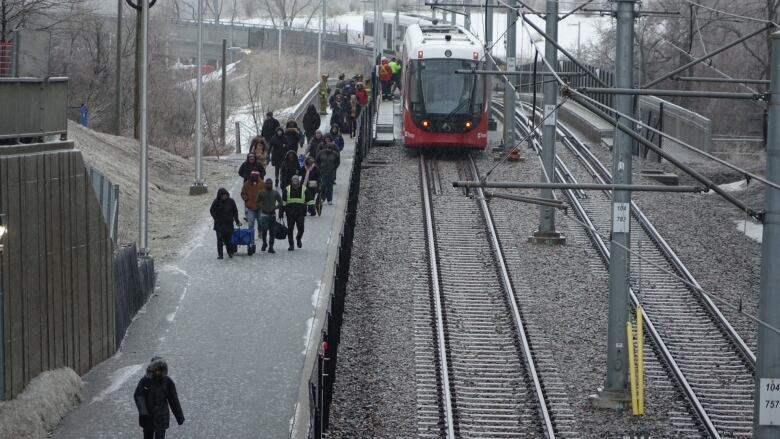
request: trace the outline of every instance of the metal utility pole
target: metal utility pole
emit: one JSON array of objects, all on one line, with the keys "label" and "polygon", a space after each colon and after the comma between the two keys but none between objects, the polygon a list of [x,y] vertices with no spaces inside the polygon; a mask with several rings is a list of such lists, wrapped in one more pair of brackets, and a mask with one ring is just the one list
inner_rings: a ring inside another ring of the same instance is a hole
[{"label": "metal utility pole", "polygon": [[220,139],[223,146],[225,145],[226,117],[226,80],[227,70],[226,66],[227,58],[227,39],[222,39],[222,64],[221,93],[220,120]]},{"label": "metal utility pole", "polygon": [[278,61],[281,61],[282,45],[282,27],[281,25],[278,29]]},{"label": "metal utility pole", "polygon": [[124,0],[117,0],[117,9],[116,54],[115,94],[114,99],[115,129],[115,135],[121,135],[121,109],[122,83],[121,66],[122,44],[122,16]]},{"label": "metal utility pole", "polygon": [[[627,399],[628,380],[626,323],[629,317],[628,306],[629,306],[630,254],[626,249],[630,247],[630,209],[631,191],[615,190],[612,199],[612,223],[609,272],[609,300],[607,370],[604,390],[597,399],[597,405],[619,409],[623,408]],[[615,86],[619,88],[634,88],[633,77],[633,50],[634,36],[633,27],[635,15],[634,6],[635,0],[615,0],[617,4],[617,37],[615,75]],[[632,184],[632,158],[633,140],[629,135],[616,128],[614,133],[613,166],[613,184]],[[615,99],[616,111],[633,117],[633,97],[628,95],[617,95]]]},{"label": "metal utility pole", "polygon": [[[554,182],[555,168],[555,151],[557,114],[558,84],[554,81],[545,81],[543,88],[543,117],[552,112],[555,112],[544,120],[542,134],[542,163],[541,182]],[[557,71],[558,67],[557,50],[555,44],[558,38],[558,2],[554,0],[547,0],[546,7],[546,27],[545,32],[547,36],[545,48],[545,57],[548,65]],[[540,221],[538,230],[534,233],[532,240],[542,243],[553,244],[565,244],[565,238],[555,231],[555,209],[548,206],[540,206]],[[543,188],[540,193],[542,199],[553,200],[553,190]]]},{"label": "metal utility pole", "polygon": [[203,62],[202,58],[203,28],[203,0],[198,0],[198,21],[197,40],[196,93],[196,118],[195,125],[196,143],[195,147],[196,165],[196,174],[194,183],[190,188],[190,195],[198,195],[208,192],[202,176],[202,157],[203,153],[202,148],[202,68]]},{"label": "metal utility pole", "polygon": [[464,25],[464,26],[467,30],[471,31],[471,0],[463,0],[465,12]]},{"label": "metal utility pole", "polygon": [[325,12],[326,14],[325,5],[325,0],[321,0],[321,10],[320,31],[318,34],[318,41],[317,64],[317,79],[321,78],[322,72],[321,62],[322,60],[322,55],[323,35],[325,31]]},{"label": "metal utility pole", "polygon": [[383,47],[385,39],[384,33],[383,6],[383,0],[375,0],[375,16],[377,17],[375,21],[375,46],[378,51],[378,55],[381,57],[383,53]]},{"label": "metal utility pole", "polygon": [[578,23],[570,23],[569,26],[575,26],[578,28],[577,37],[577,57],[581,59],[581,21],[576,22]]},{"label": "metal utility pole", "polygon": [[[515,146],[515,131],[514,118],[516,106],[515,97],[515,92],[512,83],[515,77],[510,74],[506,76],[504,87],[504,120],[503,129],[504,147],[507,152]],[[510,26],[507,33],[506,42],[506,72],[509,73],[516,71],[516,43],[517,21],[516,19],[513,25],[510,20],[510,14],[516,14],[518,12],[507,8],[507,25]]]},{"label": "metal utility pole", "polygon": [[[753,424],[753,438],[758,439],[770,439],[780,437],[780,406],[777,402],[780,398],[780,335],[763,325],[759,325],[755,380],[755,400]],[[765,213],[762,240],[761,274],[759,308],[760,319],[776,328],[780,328],[780,273],[777,268],[780,264],[780,190],[766,185],[765,190]],[[771,38],[771,67],[770,100],[768,116],[767,157],[766,177],[770,181],[776,183],[780,182],[780,94],[780,32],[774,32]]]},{"label": "metal utility pole", "polygon": [[148,55],[148,30],[149,8],[148,0],[139,1],[141,9],[140,60],[139,85],[140,123],[139,123],[140,147],[139,192],[139,230],[138,243],[140,254],[148,254],[148,140],[147,111]]},{"label": "metal utility pole", "polygon": [[[493,43],[493,23],[494,19],[493,14],[493,0],[486,0],[485,7],[485,55],[487,62],[487,70],[497,70],[491,55]],[[495,131],[497,126],[496,122],[492,115],[492,112],[488,112],[488,129]],[[493,86],[493,80],[492,76],[487,76],[485,79],[488,92],[492,94]]]}]

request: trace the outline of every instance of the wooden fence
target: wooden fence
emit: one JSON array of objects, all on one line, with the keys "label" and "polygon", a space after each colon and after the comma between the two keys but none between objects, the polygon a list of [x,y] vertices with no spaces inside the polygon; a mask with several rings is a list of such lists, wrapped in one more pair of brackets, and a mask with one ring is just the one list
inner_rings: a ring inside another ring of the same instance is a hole
[{"label": "wooden fence", "polygon": [[5,399],[11,399],[21,391],[28,382],[43,371],[68,365],[81,375],[115,352],[112,243],[99,204],[87,175],[80,150],[74,150],[71,141],[62,143],[22,147],[0,147],[0,211],[7,229],[0,261],[2,273],[3,335]]}]

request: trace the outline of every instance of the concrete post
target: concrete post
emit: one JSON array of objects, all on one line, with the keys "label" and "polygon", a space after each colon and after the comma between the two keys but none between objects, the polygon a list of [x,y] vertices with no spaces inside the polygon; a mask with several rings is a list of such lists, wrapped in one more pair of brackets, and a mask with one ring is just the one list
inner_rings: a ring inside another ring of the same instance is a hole
[{"label": "concrete post", "polygon": [[[554,182],[557,111],[544,120],[542,132],[542,163],[544,168],[541,173],[541,181],[545,182],[549,177],[550,182]],[[549,66],[557,70],[558,66],[557,48],[551,39],[557,42],[558,34],[558,2],[554,0],[547,0],[546,7],[546,28],[545,32],[549,38],[546,42],[545,49],[545,57]],[[538,230],[533,234],[532,241],[551,244],[563,244],[566,240],[555,229],[555,208],[541,204],[540,209],[540,221]],[[557,106],[558,92],[558,84],[553,81],[546,81],[543,86],[543,117],[554,110]],[[542,199],[553,200],[553,193],[551,189],[542,189],[540,193]]]},{"label": "concrete post", "polygon": [[[780,397],[780,335],[767,327],[759,324],[756,366],[756,383],[753,425],[753,438],[758,439],[767,439],[780,437],[780,408],[776,402]],[[776,328],[780,328],[780,272],[777,268],[780,264],[780,190],[765,185],[765,213],[763,230],[759,311],[761,320]],[[771,38],[771,70],[770,97],[768,119],[767,164],[766,175],[768,180],[775,183],[780,182],[780,95],[780,32],[775,32]]]},{"label": "concrete post", "polygon": [[138,240],[139,252],[144,255],[148,254],[148,138],[147,115],[148,53],[148,29],[149,7],[147,0],[141,0],[139,4],[141,8],[141,31],[140,40],[141,44],[140,51],[139,94],[140,117],[139,130],[140,141],[139,196],[139,233]]},{"label": "concrete post", "polygon": [[[600,396],[598,405],[603,407],[621,409],[626,406],[628,385],[627,366],[627,337],[625,326],[628,320],[630,255],[625,248],[630,247],[630,213],[631,191],[613,191],[612,208],[612,229],[610,249],[609,282],[609,298],[607,372],[604,390]],[[634,88],[633,78],[634,6],[635,0],[617,0],[617,39],[615,77],[616,88]],[[613,184],[632,184],[632,160],[633,140],[629,135],[616,128],[614,133],[613,166]],[[616,111],[633,117],[633,97],[628,95],[619,95],[615,97]]]},{"label": "concrete post", "polygon": [[[515,108],[515,93],[512,86],[513,76],[507,75],[504,86],[504,117],[503,132],[504,146],[506,153],[511,148],[515,146],[515,128],[514,124]],[[516,43],[517,21],[512,25],[509,17],[513,14],[517,14],[517,12],[507,8],[507,25],[510,26],[507,33],[506,66],[506,72],[516,71]]]},{"label": "concrete post", "polygon": [[121,135],[121,107],[122,85],[121,64],[122,42],[122,26],[123,16],[122,16],[124,0],[117,0],[117,9],[116,54],[115,94],[114,99],[115,132],[117,136]]}]

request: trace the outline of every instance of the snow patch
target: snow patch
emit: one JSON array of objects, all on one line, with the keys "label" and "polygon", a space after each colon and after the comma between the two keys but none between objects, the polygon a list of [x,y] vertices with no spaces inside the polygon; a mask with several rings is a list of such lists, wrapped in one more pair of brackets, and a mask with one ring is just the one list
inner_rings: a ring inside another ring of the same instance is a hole
[{"label": "snow patch", "polygon": [[172,322],[174,321],[178,311],[180,308],[182,303],[188,292],[189,281],[189,279],[187,284],[184,288],[182,294],[179,299],[179,301],[174,311],[166,316],[166,318],[168,322]]},{"label": "snow patch", "polygon": [[187,272],[176,265],[173,265],[169,264],[169,265],[162,266],[161,271],[174,272],[180,274],[181,274],[189,279],[190,276]]},{"label": "snow patch", "polygon": [[105,389],[97,396],[93,398],[89,405],[102,401],[110,394],[120,389],[125,382],[143,368],[144,364],[138,364],[136,365],[132,365],[121,368],[112,373],[109,378],[111,382],[109,386]]},{"label": "snow patch", "polygon": [[745,234],[749,238],[754,240],[759,243],[762,243],[763,231],[763,224],[757,223],[750,220],[734,220],[737,230]]},{"label": "snow patch", "polygon": [[[726,192],[733,192],[744,191],[747,186],[747,182],[744,178],[743,180],[741,180],[729,183],[718,185],[720,189]],[[716,193],[713,191],[708,192],[711,194]]]},{"label": "snow patch", "polygon": [[4,438],[25,439],[36,439],[48,437],[48,432],[53,430],[64,416],[81,401],[80,390],[83,383],[80,377],[71,368],[63,368],[54,370],[43,372],[28,383],[23,392],[14,399],[9,401],[0,401],[0,437]]},{"label": "snow patch", "polygon": [[309,344],[309,342],[311,338],[311,333],[313,326],[314,321],[314,317],[311,317],[306,320],[306,328],[305,332],[303,336],[304,345],[304,349],[302,353],[305,357]]},{"label": "snow patch", "polygon": [[316,283],[316,287],[311,297],[312,305],[315,309],[316,308],[318,301],[321,289],[322,283],[319,279]]}]

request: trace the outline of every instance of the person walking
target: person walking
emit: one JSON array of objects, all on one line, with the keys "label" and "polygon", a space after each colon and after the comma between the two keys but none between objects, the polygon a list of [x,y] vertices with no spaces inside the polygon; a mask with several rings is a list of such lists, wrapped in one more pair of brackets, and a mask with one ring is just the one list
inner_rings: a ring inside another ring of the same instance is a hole
[{"label": "person walking", "polygon": [[296,152],[296,155],[299,147],[303,146],[304,142],[304,138],[297,124],[294,120],[290,120],[286,123],[284,135],[285,139],[285,143],[288,149]]},{"label": "person walking", "polygon": [[337,151],[340,152],[344,149],[344,140],[342,135],[341,126],[339,125],[332,125],[328,134],[330,135],[332,141],[336,146]]},{"label": "person walking", "polygon": [[[264,189],[264,184],[260,177],[260,173],[253,171],[249,180],[244,183],[241,193],[241,198],[243,199],[245,208],[245,219],[247,222],[248,227],[254,235],[255,222],[257,221],[259,230],[259,225],[258,210],[256,201],[258,192]],[[253,244],[251,253],[254,253],[255,249]]]},{"label": "person walking", "polygon": [[244,182],[248,181],[252,172],[257,172],[260,174],[261,178],[265,176],[265,168],[259,162],[256,157],[255,153],[249,153],[245,162],[243,162],[239,169],[238,174],[243,178]]},{"label": "person walking", "polygon": [[[270,155],[270,148],[266,140],[260,136],[255,136],[252,140],[250,146],[249,153],[254,154],[256,156],[258,163],[262,166],[264,170],[268,163]],[[264,178],[265,173],[266,172],[262,172]]]},{"label": "person walking", "polygon": [[306,113],[304,116],[303,121],[304,133],[306,137],[306,142],[310,143],[315,134],[316,130],[320,127],[321,123],[321,118],[314,105],[310,104],[307,109]]},{"label": "person walking", "polygon": [[223,246],[227,248],[229,258],[232,258],[236,250],[231,243],[232,234],[234,230],[233,223],[240,227],[241,223],[239,220],[237,207],[235,201],[230,196],[226,188],[219,188],[217,195],[210,208],[210,213],[214,221],[213,229],[216,233],[217,241],[218,259],[223,259]]},{"label": "person walking", "polygon": [[401,66],[397,58],[393,57],[388,64],[391,69],[391,95],[396,88],[400,90],[400,78]]},{"label": "person walking", "polygon": [[357,98],[359,104],[363,109],[368,103],[368,96],[363,83],[359,81],[356,86],[356,91],[355,95]]},{"label": "person walking", "polygon": [[280,122],[273,117],[273,113],[269,111],[266,114],[261,130],[261,135],[270,145],[270,141],[276,131],[280,126]]},{"label": "person walking", "polygon": [[338,124],[339,126],[343,125],[343,121],[345,120],[344,106],[343,102],[342,95],[338,94],[336,98],[332,107],[332,111],[330,121],[330,125]]},{"label": "person walking", "polygon": [[318,95],[319,95],[319,111],[321,115],[327,114],[328,96],[330,92],[328,85],[328,74],[322,74],[320,79]]},{"label": "person walking", "polygon": [[277,187],[279,184],[280,167],[285,157],[287,150],[285,142],[284,131],[281,127],[278,127],[275,134],[269,142],[271,153],[271,163],[275,171],[275,183]]},{"label": "person walking", "polygon": [[310,201],[308,203],[308,211],[311,216],[313,216],[321,212],[321,202],[319,198],[319,194],[321,185],[321,177],[319,169],[316,165],[314,156],[310,156],[305,159],[304,166],[301,170],[300,175],[302,179],[302,183],[307,191],[307,196]]},{"label": "person walking", "polygon": [[356,122],[360,111],[360,107],[358,103],[357,98],[355,95],[350,96],[349,109],[349,123],[348,127],[350,138],[354,138],[355,133],[356,129]]},{"label": "person walking", "polygon": [[308,196],[306,188],[301,183],[301,178],[298,174],[291,178],[291,184],[284,189],[282,197],[284,208],[279,211],[279,220],[283,219],[284,215],[287,214],[288,240],[288,251],[293,251],[295,248],[293,244],[293,230],[297,227],[296,242],[298,248],[302,248],[302,239],[304,232],[304,224],[307,212],[307,207],[310,200]]},{"label": "person walking", "polygon": [[381,83],[382,95],[383,99],[391,99],[391,91],[390,87],[392,79],[392,70],[386,57],[382,57],[381,61],[377,69],[377,75]]},{"label": "person walking", "polygon": [[292,177],[299,174],[300,168],[297,154],[292,150],[288,150],[286,154],[285,158],[280,167],[280,180],[279,187],[284,190],[291,182]]},{"label": "person walking", "polygon": [[143,429],[144,439],[164,439],[166,431],[170,425],[170,413],[172,410],[178,425],[182,425],[185,420],[174,382],[168,375],[168,366],[162,358],[155,356],[151,360],[146,370],[146,374],[139,380],[133,395],[139,414],[139,426]]},{"label": "person walking", "polygon": [[321,198],[326,201],[329,205],[332,204],[333,192],[333,186],[335,181],[337,170],[340,164],[340,155],[334,143],[327,143],[324,147],[318,154],[316,160],[316,164],[319,169],[322,184],[321,193]]},{"label": "person walking", "polygon": [[321,130],[316,130],[314,136],[309,143],[309,146],[306,154],[310,157],[315,158],[325,141],[323,134]]},{"label": "person walking", "polygon": [[[283,202],[280,193],[273,189],[274,181],[269,178],[265,180],[263,189],[258,191],[255,202],[258,210],[259,225],[261,238],[263,243],[260,251],[268,251],[268,253],[275,253],[273,246],[275,240],[273,228],[275,224],[275,218],[276,210],[282,208]],[[270,230],[270,237],[268,237],[269,233]]]}]

